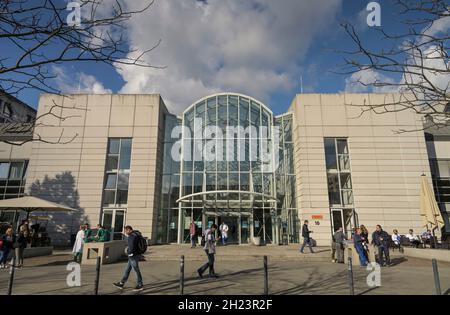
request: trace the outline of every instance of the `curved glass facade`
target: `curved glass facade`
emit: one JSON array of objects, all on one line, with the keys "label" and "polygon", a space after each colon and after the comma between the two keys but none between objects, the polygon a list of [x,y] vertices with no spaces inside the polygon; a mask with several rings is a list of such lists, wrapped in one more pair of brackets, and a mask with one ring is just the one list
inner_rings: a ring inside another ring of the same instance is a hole
[{"label": "curved glass facade", "polygon": [[[162,216],[166,209],[172,211],[178,205],[177,230],[177,242],[183,243],[189,240],[189,224],[194,220],[201,231],[205,226],[226,222],[231,230],[230,241],[236,243],[250,243],[254,237],[260,237],[267,243],[281,242],[284,236],[292,242],[296,241],[287,234],[296,235],[296,230],[289,232],[298,222],[292,222],[295,207],[295,178],[293,166],[292,121],[289,115],[275,119],[270,109],[253,98],[237,94],[219,94],[202,99],[184,111],[181,121],[181,139],[166,139],[165,158],[165,165],[173,165],[174,144],[180,147],[179,169],[163,176],[163,189]],[[174,176],[179,179],[179,195],[175,205],[170,198],[171,207],[164,207],[165,199],[164,194],[168,186],[172,186]],[[168,231],[175,226],[169,215],[167,222]],[[161,235],[169,235],[167,242],[175,242],[173,235],[170,231]],[[166,137],[170,134],[166,131]]]}]

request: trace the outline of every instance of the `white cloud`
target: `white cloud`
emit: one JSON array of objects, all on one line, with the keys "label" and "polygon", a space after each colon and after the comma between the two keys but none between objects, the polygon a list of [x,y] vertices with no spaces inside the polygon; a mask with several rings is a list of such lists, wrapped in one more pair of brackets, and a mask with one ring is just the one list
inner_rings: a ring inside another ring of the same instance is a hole
[{"label": "white cloud", "polygon": [[[368,69],[353,73],[349,78],[346,78],[346,84],[345,91],[349,93],[363,93],[368,92],[381,93],[385,93],[394,92],[398,91],[395,80],[383,74],[372,69]],[[385,84],[385,86],[381,86],[375,87],[376,84]]]},{"label": "white cloud", "polygon": [[57,78],[55,80],[56,87],[63,93],[72,94],[82,93],[89,94],[111,94],[112,90],[105,88],[103,84],[94,77],[83,72],[80,72],[73,74],[68,75],[67,70],[57,66],[53,66],[53,71]]},{"label": "white cloud", "polygon": [[[341,6],[342,0],[321,0],[309,1],[287,0],[235,0],[231,1],[211,0],[202,2],[194,0],[182,1],[158,1],[145,13],[134,17],[130,23],[128,36],[131,46],[141,51],[148,49],[161,39],[162,43],[157,49],[145,58],[153,65],[168,66],[163,70],[122,66],[118,71],[126,82],[120,93],[161,93],[171,111],[179,113],[197,99],[209,94],[221,91],[229,91],[245,93],[266,102],[274,92],[290,91],[298,85],[300,65],[313,42],[321,32],[328,32]],[[136,1],[126,0],[128,6],[137,6]]]}]

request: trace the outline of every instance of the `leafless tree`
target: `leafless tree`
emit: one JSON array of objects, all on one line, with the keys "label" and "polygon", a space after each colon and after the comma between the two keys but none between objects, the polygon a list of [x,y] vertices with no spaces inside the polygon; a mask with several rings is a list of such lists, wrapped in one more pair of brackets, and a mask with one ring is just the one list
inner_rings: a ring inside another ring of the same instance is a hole
[{"label": "leafless tree", "polygon": [[[450,126],[450,91],[449,32],[450,6],[447,0],[396,0],[395,6],[398,10],[399,20],[402,24],[404,30],[393,34],[387,31],[383,26],[374,28],[380,35],[380,44],[385,48],[374,48],[373,43],[368,43],[353,25],[346,23],[342,25],[354,45],[353,50],[343,52],[345,62],[344,67],[338,72],[348,75],[352,75],[353,82],[377,92],[392,92],[399,93],[400,97],[397,101],[389,97],[379,104],[348,104],[352,106],[358,106],[361,110],[361,115],[369,111],[380,114],[413,110],[417,114],[426,118],[427,123],[424,128],[439,128]],[[364,75],[364,72],[371,72],[370,76]],[[410,130],[399,130],[403,132]]]},{"label": "leafless tree", "polygon": [[[153,68],[163,68],[147,63],[144,57],[159,46],[159,42],[145,51],[139,51],[131,49],[126,38],[126,26],[134,16],[145,12],[153,5],[154,0],[140,1],[139,9],[127,9],[121,0],[75,0],[70,4],[75,4],[74,11],[68,10],[68,0],[0,0],[0,92],[16,95],[27,90],[32,90],[44,93],[61,94],[54,82],[57,75],[54,70],[56,65],[84,63],[102,63],[118,68],[125,65]],[[20,123],[6,124],[0,128],[0,141],[7,142],[2,136],[16,132],[18,135],[33,134],[34,127],[41,125],[44,117],[51,115],[62,120],[71,118],[59,116],[55,113],[64,106],[60,104],[53,104],[48,113],[41,114],[30,123]],[[12,141],[11,144],[19,145],[31,141],[47,141],[35,133],[33,140]],[[62,135],[57,143],[61,143],[62,138],[73,138],[77,135]],[[74,14],[77,9],[80,14]],[[80,20],[76,19],[79,15]]]}]

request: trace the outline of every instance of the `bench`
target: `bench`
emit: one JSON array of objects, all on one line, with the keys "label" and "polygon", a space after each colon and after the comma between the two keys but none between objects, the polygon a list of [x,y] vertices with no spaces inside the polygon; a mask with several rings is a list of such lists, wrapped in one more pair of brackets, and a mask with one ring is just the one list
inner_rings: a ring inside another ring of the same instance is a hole
[{"label": "bench", "polygon": [[101,257],[101,264],[108,264],[116,262],[121,259],[125,255],[126,241],[120,240],[105,242],[95,242],[85,243],[83,247],[82,265],[96,265],[97,257]]}]

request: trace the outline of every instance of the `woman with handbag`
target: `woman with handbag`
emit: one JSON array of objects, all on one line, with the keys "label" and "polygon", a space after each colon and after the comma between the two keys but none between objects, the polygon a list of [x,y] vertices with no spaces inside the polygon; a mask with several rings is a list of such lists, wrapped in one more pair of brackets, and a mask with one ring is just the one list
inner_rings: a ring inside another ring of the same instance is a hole
[{"label": "woman with handbag", "polygon": [[218,276],[216,273],[215,275],[214,266],[216,250],[216,245],[215,232],[217,229],[217,225],[213,224],[210,229],[207,229],[204,233],[204,250],[208,258],[208,262],[201,266],[197,271],[200,277],[203,278],[203,274],[209,267],[209,278],[217,278]]},{"label": "woman with handbag", "polygon": [[0,253],[0,269],[5,269],[7,266],[7,261],[10,251],[13,249],[15,241],[15,237],[12,228],[8,228],[5,233],[0,239],[1,244]]}]

